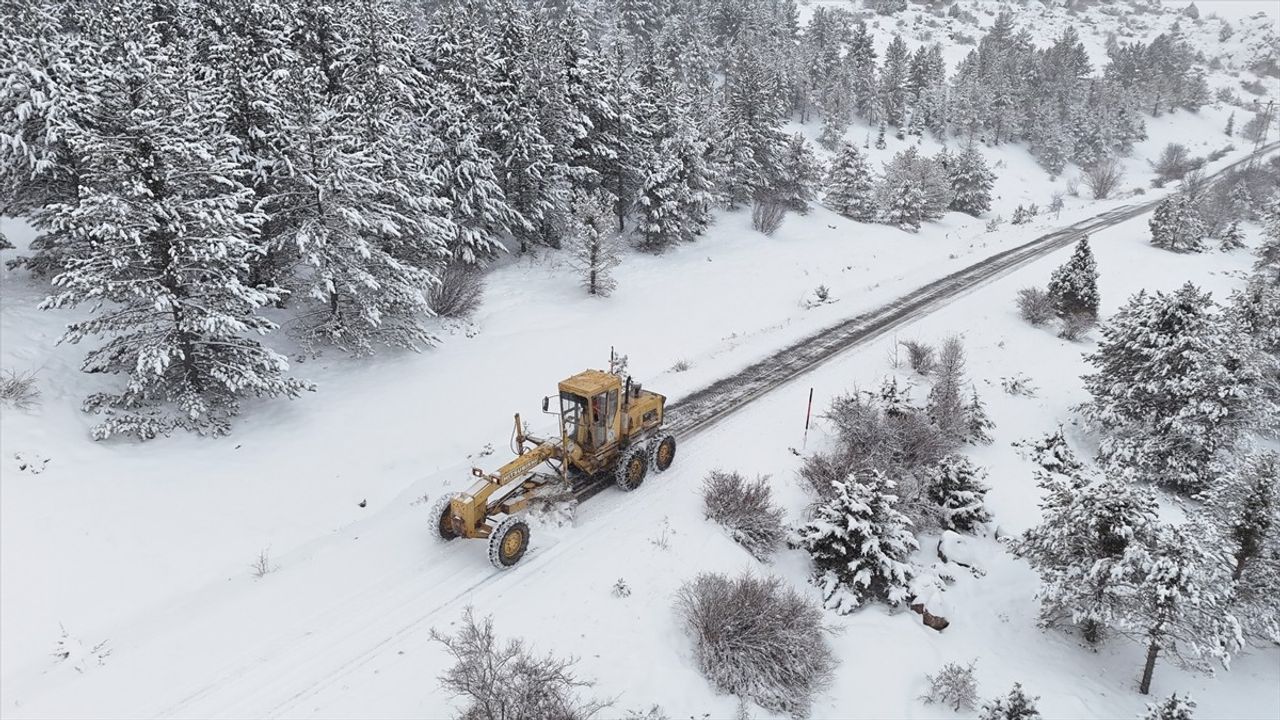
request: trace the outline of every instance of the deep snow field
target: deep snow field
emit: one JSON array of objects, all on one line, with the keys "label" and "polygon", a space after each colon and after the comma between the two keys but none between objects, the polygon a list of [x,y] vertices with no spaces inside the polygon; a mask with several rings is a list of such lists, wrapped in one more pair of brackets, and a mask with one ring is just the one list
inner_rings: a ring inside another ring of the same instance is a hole
[{"label": "deep snow field", "polygon": [[[1051,180],[1020,145],[983,148],[998,177],[992,211],[980,219],[952,213],[918,233],[852,222],[816,205],[768,238],[751,230],[749,212],[722,213],[704,238],[657,257],[628,251],[610,299],[588,298],[555,252],[506,258],[488,274],[484,305],[470,322],[442,324],[440,345],[421,354],[387,352],[359,361],[333,350],[313,359],[293,353],[295,374],[315,381],[320,391],[297,400],[249,404],[229,438],[177,435],[144,444],[90,441],[80,398],[119,381],[77,371],[83,347],[53,345],[73,313],[36,310],[48,287],[23,271],[0,270],[0,367],[38,372],[41,403],[29,412],[0,408],[0,711],[4,717],[449,717],[455,704],[436,682],[448,659],[428,630],[448,631],[468,605],[493,618],[501,637],[524,637],[536,650],[576,656],[597,697],[617,699],[606,718],[659,703],[672,717],[732,717],[737,700],[715,694],[697,670],[671,605],[676,588],[702,570],[772,572],[806,589],[807,557],[789,549],[762,566],[702,516],[700,485],[711,468],[768,475],[792,522],[810,500],[794,478],[801,456],[829,443],[821,420],[805,437],[802,425],[810,387],[819,413],[834,396],[910,372],[892,367],[894,340],[964,336],[970,374],[996,425],[993,445],[968,450],[989,473],[987,502],[1003,535],[1022,531],[1038,520],[1032,468],[1009,444],[1064,426],[1083,456],[1090,440],[1074,432],[1072,406],[1086,399],[1079,378],[1098,332],[1075,344],[1019,320],[1013,301],[1017,288],[1043,284],[1072,248],[1054,253],[805,375],[681,445],[674,467],[629,495],[610,489],[580,507],[572,527],[535,527],[530,555],[510,573],[492,570],[482,542],[432,543],[427,512],[431,500],[468,485],[471,465],[492,469],[506,461],[512,411],[539,425],[538,402],[563,376],[606,364],[611,346],[629,357],[633,376],[674,400],[840,319],[877,307],[922,284],[1079,219],[1158,196],[1149,163],[1168,142],[1182,142],[1197,156],[1236,142],[1238,148],[1208,170],[1241,158],[1248,147],[1222,133],[1230,107],[1146,118],[1148,137],[1128,159],[1121,197],[1103,203],[1068,195],[1062,214],[986,232],[987,220],[1028,202],[1044,206],[1078,169]],[[975,660],[980,696],[992,697],[1021,681],[1046,718],[1133,718],[1150,699],[1190,691],[1202,718],[1280,718],[1280,649],[1252,650],[1215,676],[1188,674],[1162,661],[1149,699],[1135,692],[1143,648],[1119,639],[1094,652],[1069,635],[1036,628],[1036,575],[993,538],[977,538],[968,548],[983,577],[962,573],[946,593],[947,631],[931,631],[913,613],[876,606],[830,621],[838,627],[836,682],[814,708],[814,717],[958,717],[951,710],[919,702],[925,676],[947,662]],[[1150,247],[1145,215],[1090,238],[1099,264],[1103,319],[1138,290],[1171,290],[1189,279],[1223,300],[1253,262],[1249,251],[1178,255]],[[18,219],[0,219],[0,227],[20,249],[0,252],[6,261],[29,243],[32,230]],[[1021,372],[1039,389],[1035,398],[1008,396],[999,381]],[[1058,33],[1061,11],[1044,9],[1033,24],[1038,41]],[[64,631],[87,654],[59,663],[50,654]],[[889,137],[885,150],[869,149],[875,166],[909,143]],[[821,284],[836,301],[809,309],[805,302]],[[249,567],[265,550],[273,571],[257,579]],[[922,538],[922,561],[934,563],[934,539]],[[1228,69],[1209,78],[1213,87],[1235,83]],[[625,599],[610,594],[619,578],[633,589]],[[858,144],[871,129],[856,125],[847,136]],[[969,49],[949,46],[949,63]],[[1101,54],[1101,34],[1085,40]],[[797,129],[816,137],[815,122]]]}]

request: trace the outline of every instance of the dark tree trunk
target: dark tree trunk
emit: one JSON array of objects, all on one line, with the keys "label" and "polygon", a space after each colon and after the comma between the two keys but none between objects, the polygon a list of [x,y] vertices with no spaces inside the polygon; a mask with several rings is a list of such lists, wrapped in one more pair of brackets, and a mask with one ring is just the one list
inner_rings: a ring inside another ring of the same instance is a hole
[{"label": "dark tree trunk", "polygon": [[1151,683],[1156,662],[1160,647],[1157,640],[1152,639],[1148,648],[1139,690],[1144,695],[1149,694]]}]

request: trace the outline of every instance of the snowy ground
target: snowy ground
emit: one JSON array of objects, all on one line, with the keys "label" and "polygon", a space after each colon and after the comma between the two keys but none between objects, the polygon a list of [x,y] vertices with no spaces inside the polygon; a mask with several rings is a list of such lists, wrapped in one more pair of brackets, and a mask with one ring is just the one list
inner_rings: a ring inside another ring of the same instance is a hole
[{"label": "snowy ground", "polygon": [[[568,373],[605,364],[610,344],[629,355],[633,374],[674,399],[805,335],[1010,246],[1135,198],[1099,203],[1069,196],[1061,216],[987,234],[983,220],[952,214],[916,235],[847,221],[819,207],[767,238],[752,231],[746,213],[722,215],[705,239],[662,256],[627,255],[614,298],[586,299],[554,255],[511,259],[490,274],[485,304],[472,324],[443,327],[443,345],[422,355],[391,353],[356,362],[333,352],[294,366],[321,391],[298,401],[250,405],[231,437],[214,441],[181,435],[143,445],[90,442],[81,397],[117,381],[77,372],[84,348],[52,346],[70,314],[35,310],[46,289],[22,272],[0,271],[0,367],[38,371],[43,403],[31,412],[0,409],[0,714],[6,717],[271,716],[443,717],[452,704],[434,681],[446,659],[426,638],[429,627],[447,630],[467,604],[496,617],[499,632],[582,660],[582,670],[622,709],[660,703],[675,717],[732,715],[734,700],[713,694],[694,668],[670,607],[673,590],[700,570],[775,572],[803,587],[805,559],[788,551],[764,569],[701,517],[698,485],[711,467],[770,474],[793,520],[808,501],[793,479],[799,460],[787,448],[814,450],[826,442],[821,425],[805,439],[800,432],[808,387],[816,388],[815,408],[847,389],[873,386],[890,371],[891,338],[843,355],[682,446],[675,467],[630,496],[609,490],[582,507],[575,528],[536,529],[534,549],[517,571],[495,575],[480,543],[429,544],[424,501],[465,484],[471,464],[492,468],[504,461],[512,411],[536,419],[537,401]],[[1134,692],[1140,650],[1121,641],[1096,654],[1034,626],[1034,576],[990,539],[974,543],[985,578],[962,578],[948,593],[952,626],[941,635],[920,625],[918,616],[872,608],[839,622],[837,683],[814,711],[821,717],[933,717],[952,713],[918,703],[924,675],[947,661],[976,659],[982,696],[1004,693],[1016,679],[1038,696],[1046,717],[1132,717],[1145,700]],[[998,425],[996,443],[973,453],[991,471],[989,503],[1004,531],[1016,532],[1035,522],[1036,487],[1009,442],[1051,429],[1081,400],[1082,345],[1072,345],[1017,320],[1011,302],[1017,287],[1045,281],[1069,249],[980,290],[897,333],[900,339],[965,333],[972,375]],[[1249,263],[1246,253],[1179,256],[1149,248],[1144,217],[1094,236],[1106,313],[1140,288],[1169,289],[1190,278],[1222,298]],[[1154,694],[1191,690],[1204,717],[1280,717],[1280,651],[1240,657],[1231,671],[1212,679],[1158,667]],[[1230,106],[1147,119],[1149,137],[1127,161],[1126,195],[1151,185],[1149,162],[1167,142],[1183,142],[1198,156],[1233,142],[1245,148],[1222,134]],[[1017,204],[1048,204],[1076,170],[1051,181],[1019,146],[984,149],[999,176],[992,215],[1010,217]],[[1031,376],[1041,393],[1032,399],[1003,395],[998,378],[1018,372]],[[63,628],[89,656],[58,663],[50,656]],[[821,283],[838,302],[807,310],[802,302]],[[0,220],[9,238],[24,246],[30,232],[18,221]],[[275,571],[257,580],[248,567],[265,549]],[[1057,34],[1056,15],[1035,25],[1040,40]],[[609,590],[621,576],[635,592],[615,599]],[[109,655],[99,664],[88,650],[105,640]],[[877,163],[904,147],[891,136]],[[855,127],[849,138],[861,144],[870,128]],[[1212,83],[1238,82],[1223,72]]]},{"label": "snowy ground", "polygon": [[[484,559],[483,543],[429,544],[421,497],[465,484],[466,455],[505,437],[504,412],[512,399],[534,394],[576,364],[595,364],[595,346],[555,348],[537,338],[557,332],[535,304],[552,289],[530,286],[521,296],[491,297],[476,338],[455,338],[431,354],[378,361],[384,367],[353,369],[336,360],[302,367],[353,376],[307,401],[257,408],[231,439],[217,442],[178,437],[146,447],[59,441],[51,434],[76,418],[65,399],[49,392],[38,416],[6,415],[3,495],[5,714],[15,716],[442,716],[450,702],[433,681],[446,659],[426,638],[429,627],[448,628],[467,604],[496,617],[499,631],[583,660],[583,668],[622,709],[660,703],[674,715],[730,715],[734,701],[713,695],[694,667],[669,605],[676,587],[701,569],[770,571],[804,586],[804,556],[785,551],[771,568],[762,568],[700,515],[698,485],[712,467],[770,474],[793,519],[807,501],[794,480],[807,389],[815,387],[818,408],[843,390],[874,385],[891,370],[889,339],[844,355],[683,445],[676,467],[629,496],[610,490],[583,507],[575,528],[538,529],[532,553],[516,571],[496,575]],[[814,711],[818,716],[925,717],[950,713],[917,703],[924,675],[947,661],[977,659],[982,693],[994,696],[1018,680],[1040,697],[1046,717],[1130,717],[1143,703],[1134,688],[1140,649],[1119,641],[1097,654],[1034,626],[1034,575],[989,539],[974,547],[986,577],[961,579],[947,594],[952,627],[938,635],[912,614],[870,609],[839,622],[837,683]],[[1066,249],[903,329],[898,336],[931,339],[963,329],[970,354],[970,371],[997,424],[996,443],[973,453],[991,472],[990,505],[1005,532],[1019,531],[1034,522],[1036,489],[1009,442],[1052,429],[1081,398],[1082,345],[1072,345],[1018,320],[1010,302],[1017,287],[1042,282],[1070,251]],[[1139,288],[1169,289],[1190,278],[1223,296],[1249,264],[1245,253],[1178,256],[1150,248],[1143,217],[1094,236],[1106,312]],[[1206,717],[1276,717],[1280,712],[1280,653],[1274,650],[1246,656],[1215,680],[1160,667],[1154,693],[1191,689]],[[635,339],[676,333],[695,369],[679,374],[653,372],[674,358],[653,358],[627,341],[637,373],[673,395],[700,383],[694,371],[720,373],[737,361],[722,335],[699,347],[701,317],[662,291],[634,303],[664,321],[633,329]],[[80,672],[48,658],[60,622],[87,646],[106,639],[112,655]],[[727,239],[681,250],[699,254],[685,272],[736,258]],[[1028,374],[1041,393],[1031,400],[1003,395],[998,378],[1017,372]],[[53,458],[40,475],[17,472],[9,456],[19,449]],[[454,358],[484,385],[464,388],[438,367]],[[255,580],[247,565],[268,545],[277,571]],[[576,319],[565,312],[556,323],[600,318],[602,307],[582,303]],[[503,347],[544,347],[537,358],[497,355]],[[749,341],[760,349],[792,331],[783,327]],[[25,319],[5,303],[5,337]],[[624,600],[609,595],[619,577],[636,591]],[[820,426],[806,441],[810,451],[826,443]],[[734,310],[764,288],[735,296]],[[516,264],[507,273],[545,274]],[[543,325],[521,330],[520,318]]]}]

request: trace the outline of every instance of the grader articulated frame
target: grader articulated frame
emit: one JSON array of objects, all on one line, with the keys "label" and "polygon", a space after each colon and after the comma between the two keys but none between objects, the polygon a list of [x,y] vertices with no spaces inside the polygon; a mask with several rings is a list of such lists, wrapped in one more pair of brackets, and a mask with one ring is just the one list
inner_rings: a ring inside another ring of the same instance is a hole
[{"label": "grader articulated frame", "polygon": [[492,474],[473,467],[476,482],[465,492],[442,498],[432,511],[436,534],[445,542],[460,537],[489,540],[489,561],[500,570],[516,565],[528,548],[530,529],[519,513],[555,482],[573,489],[575,496],[582,497],[610,476],[620,488],[630,491],[640,486],[651,466],[657,473],[666,470],[675,458],[676,440],[663,432],[665,396],[642,389],[641,385],[613,371],[612,362],[610,371],[586,370],[559,383],[558,410],[551,409],[552,398],[543,398],[543,412],[559,416],[559,437],[540,438],[526,433],[518,413],[515,417],[513,449],[517,456]]}]

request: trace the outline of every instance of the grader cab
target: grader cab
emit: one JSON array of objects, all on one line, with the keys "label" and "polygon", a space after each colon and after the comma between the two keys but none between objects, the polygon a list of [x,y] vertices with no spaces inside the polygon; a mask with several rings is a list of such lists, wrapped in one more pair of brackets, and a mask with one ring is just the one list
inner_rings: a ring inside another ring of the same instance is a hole
[{"label": "grader cab", "polygon": [[473,467],[476,482],[465,492],[442,498],[432,511],[436,535],[446,541],[461,537],[489,540],[489,561],[500,570],[517,564],[528,548],[530,529],[520,513],[557,481],[580,497],[610,478],[623,490],[633,490],[641,485],[650,467],[658,473],[667,469],[675,458],[676,438],[662,432],[665,396],[653,392],[612,370],[586,370],[560,382],[558,396],[543,398],[543,413],[558,415],[559,436],[542,438],[527,434],[516,413],[512,448],[517,457],[492,474]]}]

